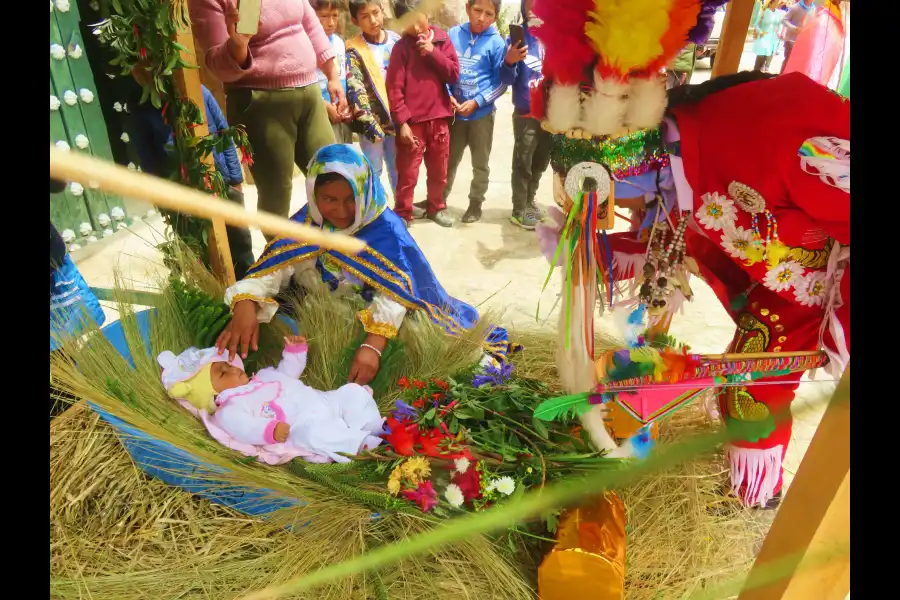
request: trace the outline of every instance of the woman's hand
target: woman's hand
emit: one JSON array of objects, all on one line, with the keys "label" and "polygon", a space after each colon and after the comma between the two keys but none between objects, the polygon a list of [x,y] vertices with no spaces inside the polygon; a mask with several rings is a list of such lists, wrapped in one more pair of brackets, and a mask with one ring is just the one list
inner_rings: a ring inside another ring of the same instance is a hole
[{"label": "woman's hand", "polygon": [[225,13],[225,18],[227,30],[229,37],[229,52],[238,64],[242,66],[247,63],[249,56],[249,43],[252,35],[238,33],[236,28],[240,18],[239,10],[234,2],[230,2],[227,7]]},{"label": "woman's hand", "polygon": [[229,358],[236,356],[238,346],[240,345],[242,358],[246,359],[248,355],[248,349],[258,350],[259,323],[257,316],[257,304],[252,300],[242,300],[234,306],[232,319],[217,339],[216,346],[220,354],[227,348],[229,353]]},{"label": "woman's hand", "polygon": [[283,422],[278,422],[273,431],[273,437],[277,443],[282,443],[286,442],[290,432],[290,427],[287,423]]},{"label": "woman's hand", "polygon": [[374,379],[379,369],[381,356],[379,353],[383,351],[386,346],[388,341],[385,337],[372,334],[369,334],[364,342],[357,351],[354,357],[351,367],[348,379],[348,383],[356,383],[360,385],[366,385]]}]

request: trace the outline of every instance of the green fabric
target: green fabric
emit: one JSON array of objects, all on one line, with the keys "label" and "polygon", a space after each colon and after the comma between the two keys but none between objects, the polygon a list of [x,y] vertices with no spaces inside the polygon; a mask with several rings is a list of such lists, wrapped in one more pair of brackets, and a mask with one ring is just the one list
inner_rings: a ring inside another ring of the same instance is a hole
[{"label": "green fabric", "polygon": [[536,194],[541,177],[546,170],[550,162],[551,150],[551,135],[542,128],[538,120],[524,116],[513,114],[513,120],[514,144],[512,162],[512,195],[514,213],[523,211],[530,205],[534,205]]},{"label": "green fabric", "polygon": [[342,144],[353,144],[353,134],[348,124],[344,123],[334,123],[332,127],[335,139],[335,143]]},{"label": "green fabric", "polygon": [[489,160],[492,147],[495,113],[472,121],[457,119],[450,125],[450,145],[447,183],[444,193],[445,203],[449,196],[456,174],[457,169],[461,161],[466,148],[470,148],[473,175],[470,187],[469,198],[470,203],[479,205],[483,203],[488,188],[490,171],[489,166]]},{"label": "green fabric", "polygon": [[674,71],[692,73],[694,69],[696,58],[696,44],[690,43],[683,49],[679,53],[675,58],[670,68]]},{"label": "green fabric", "polygon": [[285,217],[289,217],[294,164],[305,174],[311,159],[321,147],[335,143],[335,136],[317,83],[306,87],[275,90],[228,88],[226,105],[228,122],[232,125],[244,125],[254,153],[251,171],[259,193],[258,209]]},{"label": "green fabric", "polygon": [[758,28],[758,20],[759,16],[762,6],[762,0],[755,0],[753,10],[750,21],[750,28],[753,29]]}]

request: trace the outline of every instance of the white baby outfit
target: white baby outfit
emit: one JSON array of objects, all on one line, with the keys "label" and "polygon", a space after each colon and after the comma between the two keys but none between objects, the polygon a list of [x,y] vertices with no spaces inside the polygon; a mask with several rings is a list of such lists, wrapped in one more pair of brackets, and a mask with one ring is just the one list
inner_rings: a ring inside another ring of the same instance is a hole
[{"label": "white baby outfit", "polygon": [[348,458],[337,453],[357,454],[364,447],[373,448],[382,441],[376,436],[382,432],[383,420],[369,389],[352,383],[331,391],[319,391],[298,380],[306,366],[307,344],[285,346],[283,358],[278,367],[261,369],[247,385],[227,390],[219,394],[216,399],[217,409],[211,420],[238,441],[259,446],[277,443],[273,436],[276,424],[283,422],[290,426],[287,445],[308,449],[318,454],[325,455],[337,462],[349,462]]}]

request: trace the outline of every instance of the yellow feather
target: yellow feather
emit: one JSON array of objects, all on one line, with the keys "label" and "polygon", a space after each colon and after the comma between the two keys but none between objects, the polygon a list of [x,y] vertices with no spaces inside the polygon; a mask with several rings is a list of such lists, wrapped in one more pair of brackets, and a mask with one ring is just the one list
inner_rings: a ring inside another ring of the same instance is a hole
[{"label": "yellow feather", "polygon": [[769,242],[766,247],[766,256],[769,268],[773,268],[789,257],[791,249],[780,241],[776,239]]},{"label": "yellow feather", "polygon": [[633,70],[644,68],[663,52],[661,39],[669,27],[669,12],[671,8],[672,0],[594,0],[595,9],[589,13],[590,20],[585,24],[585,33],[603,62],[624,75]]}]

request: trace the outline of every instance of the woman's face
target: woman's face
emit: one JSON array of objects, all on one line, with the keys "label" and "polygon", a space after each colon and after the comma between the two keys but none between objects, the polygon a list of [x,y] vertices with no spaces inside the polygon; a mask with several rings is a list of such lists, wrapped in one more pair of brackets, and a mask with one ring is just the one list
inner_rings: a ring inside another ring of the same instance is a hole
[{"label": "woman's face", "polygon": [[342,179],[323,184],[315,189],[316,205],[323,218],[336,228],[341,230],[349,228],[354,222],[356,210],[356,200],[351,186],[346,180]]},{"label": "woman's face", "polygon": [[217,362],[212,364],[210,371],[211,382],[214,390],[218,393],[231,389],[245,385],[250,381],[246,373],[241,369],[224,362]]}]

